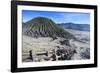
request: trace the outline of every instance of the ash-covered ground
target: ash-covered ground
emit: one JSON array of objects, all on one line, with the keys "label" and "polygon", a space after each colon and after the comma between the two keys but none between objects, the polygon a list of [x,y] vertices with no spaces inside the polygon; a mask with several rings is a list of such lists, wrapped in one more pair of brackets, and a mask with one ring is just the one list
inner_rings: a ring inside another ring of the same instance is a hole
[{"label": "ash-covered ground", "polygon": [[43,37],[35,38],[24,35],[23,36],[23,44],[22,57],[22,61],[25,62],[35,62],[48,61],[52,61],[67,60],[79,60],[86,59],[90,59],[90,37],[89,39],[90,35],[89,32],[85,31],[81,31],[69,29],[65,29],[68,31],[73,34],[73,35],[79,39],[80,40],[76,40],[72,39],[67,40],[64,38],[58,37],[55,39],[54,39],[50,37]]}]

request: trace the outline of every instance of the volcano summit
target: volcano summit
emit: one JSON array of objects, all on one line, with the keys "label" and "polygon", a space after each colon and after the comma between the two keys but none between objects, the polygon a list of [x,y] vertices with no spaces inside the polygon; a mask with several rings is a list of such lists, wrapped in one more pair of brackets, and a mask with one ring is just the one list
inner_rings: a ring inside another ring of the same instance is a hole
[{"label": "volcano summit", "polygon": [[40,37],[54,37],[52,38],[60,37],[70,39],[75,37],[70,33],[69,32],[64,30],[64,29],[60,27],[52,20],[48,18],[42,17],[37,17],[25,23],[23,23],[23,34],[24,34],[31,37],[37,37],[35,38]]}]

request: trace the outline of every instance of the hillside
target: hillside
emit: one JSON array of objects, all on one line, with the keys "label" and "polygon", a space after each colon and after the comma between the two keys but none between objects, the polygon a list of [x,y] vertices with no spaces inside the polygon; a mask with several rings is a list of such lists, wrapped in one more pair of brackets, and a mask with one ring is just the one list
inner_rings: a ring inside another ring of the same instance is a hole
[{"label": "hillside", "polygon": [[38,17],[36,18],[35,18],[25,23],[23,23],[23,31],[25,35],[33,37],[51,37],[55,38],[60,37],[70,39],[75,37],[70,33],[67,31],[66,31],[57,25],[53,20],[43,17]]}]

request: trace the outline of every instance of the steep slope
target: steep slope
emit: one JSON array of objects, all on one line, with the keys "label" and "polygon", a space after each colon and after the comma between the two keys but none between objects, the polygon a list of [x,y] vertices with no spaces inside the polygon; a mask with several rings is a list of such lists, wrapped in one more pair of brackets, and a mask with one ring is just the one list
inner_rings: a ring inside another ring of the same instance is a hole
[{"label": "steep slope", "polygon": [[74,38],[74,36],[60,27],[54,22],[50,19],[43,17],[38,17],[36,18],[35,18],[23,24],[23,31],[25,35],[33,37],[53,37],[53,38],[57,37],[68,38],[69,39]]}]

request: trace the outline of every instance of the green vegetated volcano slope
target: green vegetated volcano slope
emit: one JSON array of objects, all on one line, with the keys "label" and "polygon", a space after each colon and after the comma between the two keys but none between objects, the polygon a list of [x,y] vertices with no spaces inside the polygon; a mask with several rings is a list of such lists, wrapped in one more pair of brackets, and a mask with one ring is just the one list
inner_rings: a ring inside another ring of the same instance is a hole
[{"label": "green vegetated volcano slope", "polygon": [[73,38],[75,37],[70,33],[67,31],[66,31],[60,27],[58,26],[57,25],[57,24],[50,19],[43,17],[39,17],[35,18],[23,24],[24,29],[25,27],[24,34],[32,37],[57,37],[70,38],[68,39]]}]

